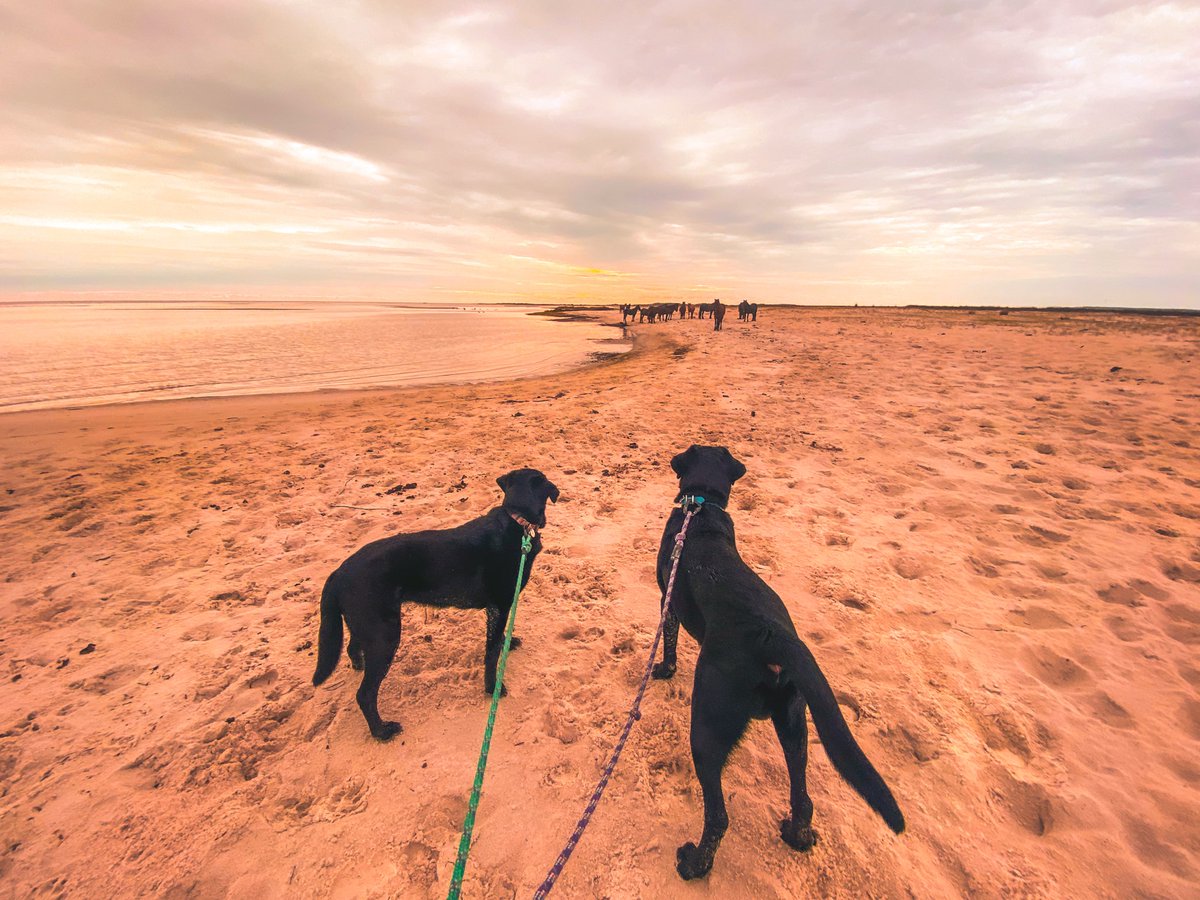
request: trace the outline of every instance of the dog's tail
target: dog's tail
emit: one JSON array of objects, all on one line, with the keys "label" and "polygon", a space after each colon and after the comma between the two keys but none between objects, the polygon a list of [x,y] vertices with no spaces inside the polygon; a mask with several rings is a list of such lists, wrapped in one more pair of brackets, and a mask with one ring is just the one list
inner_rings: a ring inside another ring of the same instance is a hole
[{"label": "dog's tail", "polygon": [[322,684],[332,673],[336,667],[342,651],[343,639],[343,622],[340,606],[334,586],[335,576],[331,576],[326,582],[322,592],[320,610],[321,618],[320,622],[317,664],[312,680],[314,686]]},{"label": "dog's tail", "polygon": [[792,675],[811,710],[813,720],[828,757],[837,771],[885,821],[896,834],[905,831],[905,820],[889,788],[858,745],[847,724],[831,688],[808,647],[801,641],[793,637],[773,634],[767,643],[782,652],[780,662],[785,672]]}]

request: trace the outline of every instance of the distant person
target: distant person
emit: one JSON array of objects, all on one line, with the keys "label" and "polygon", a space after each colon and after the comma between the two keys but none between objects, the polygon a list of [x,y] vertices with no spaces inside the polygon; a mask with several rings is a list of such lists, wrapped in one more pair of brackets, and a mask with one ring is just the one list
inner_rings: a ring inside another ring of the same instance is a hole
[{"label": "distant person", "polygon": [[725,307],[718,298],[714,300],[712,306],[714,322],[714,331],[720,331],[722,328],[722,324],[725,314]]}]

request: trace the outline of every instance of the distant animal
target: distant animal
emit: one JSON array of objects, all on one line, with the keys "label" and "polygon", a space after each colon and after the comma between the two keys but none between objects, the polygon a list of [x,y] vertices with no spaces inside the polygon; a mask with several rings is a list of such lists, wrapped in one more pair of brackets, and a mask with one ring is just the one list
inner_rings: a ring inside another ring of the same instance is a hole
[{"label": "distant animal", "polygon": [[749,304],[749,313],[752,321],[757,321],[757,316],[759,305],[758,303]]},{"label": "distant animal", "polygon": [[712,306],[714,321],[714,331],[718,331],[722,330],[722,325],[726,310],[725,306],[721,302],[718,298],[713,301]]},{"label": "distant animal", "polygon": [[406,602],[486,611],[484,691],[490,693],[495,689],[496,667],[517,581],[522,535],[529,531],[533,539],[522,582],[524,588],[542,544],[536,530],[544,526],[546,501],[557,502],[561,492],[541,471],[522,467],[496,479],[504,495],[502,503],[486,514],[454,528],[401,534],[369,543],[347,558],[327,579],[321,596],[318,656],[312,683],[320,686],[334,670],[342,651],[343,619],[351,634],[347,649],[353,668],[364,672],[356,698],[373,737],[385,742],[401,731],[400,723],[383,720],[378,711],[378,690],[391,665],[401,639],[401,605]]},{"label": "distant animal", "polygon": [[[724,447],[694,445],[670,460],[680,486],[676,502],[689,497],[704,498],[688,527],[664,629],[663,657],[653,670],[654,678],[671,678],[676,670],[676,644],[680,623],[700,645],[692,692],[690,745],[695,770],[703,792],[704,822],[699,844],[688,842],[677,850],[677,874],[688,880],[708,873],[728,824],[721,774],[729,754],[741,738],[751,718],[771,718],[784,753],[790,781],[790,816],[781,821],[781,838],[790,848],[808,851],[819,839],[811,824],[813,807],[806,788],[807,742],[806,706],[810,708],[821,742],[834,767],[897,834],[903,832],[906,822],[891,792],[852,736],[829,684],[808,647],[801,640],[781,599],[741,558],[736,547],[733,521],[727,510],[732,484],[746,473],[745,466]],[[677,507],[667,521],[657,559],[657,579],[664,598],[676,540],[686,512]]]},{"label": "distant animal", "polygon": [[626,324],[627,318],[632,319],[636,319],[637,310],[636,306],[629,304],[621,304],[619,308],[622,316],[622,325]]},{"label": "distant animal", "polygon": [[749,301],[743,300],[738,305],[738,319],[741,321],[745,321],[749,315]]}]

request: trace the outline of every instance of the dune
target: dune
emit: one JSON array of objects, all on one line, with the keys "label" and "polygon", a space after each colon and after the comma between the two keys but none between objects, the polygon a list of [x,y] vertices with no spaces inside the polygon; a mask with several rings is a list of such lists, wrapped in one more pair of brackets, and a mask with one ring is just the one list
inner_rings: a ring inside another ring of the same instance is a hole
[{"label": "dune", "polygon": [[687,743],[695,644],[681,636],[679,674],[652,687],[615,776],[554,897],[1195,897],[1200,873],[1200,494],[1200,319],[1088,313],[766,308],[755,323],[681,321],[636,326],[633,352],[562,375],[488,384],[156,403],[0,416],[0,622],[0,877],[11,896],[443,897],[449,882],[488,703],[482,689],[483,613],[406,607],[402,648],[381,693],[381,710],[406,728],[391,744],[373,742],[353,701],[357,679],[345,660],[324,687],[312,688],[319,592],[325,576],[357,546],[395,531],[454,525],[498,503],[497,475],[522,464],[540,467],[562,488],[517,619],[524,646],[511,656],[463,896],[530,896],[566,840],[625,719],[658,619],[653,557],[676,488],[668,459],[692,443],[726,444],[749,468],[730,501],[743,557],[779,592],[827,675],[861,745],[893,789],[909,827],[896,837],[838,777],[814,741],[808,775],[821,841],[809,854],[791,851],[777,836],[787,805],[787,778],[770,723],[755,723],[725,772],[731,826],[707,880],[685,884],[674,873],[675,847],[699,836],[702,810]]}]

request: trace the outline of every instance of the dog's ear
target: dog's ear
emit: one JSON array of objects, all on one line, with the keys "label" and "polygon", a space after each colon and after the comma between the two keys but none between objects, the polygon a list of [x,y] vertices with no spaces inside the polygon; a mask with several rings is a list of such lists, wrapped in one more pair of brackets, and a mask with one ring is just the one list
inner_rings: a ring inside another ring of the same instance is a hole
[{"label": "dog's ear", "polygon": [[552,503],[556,503],[560,496],[560,492],[556,485],[555,485],[547,479],[546,483],[548,492],[548,497]]},{"label": "dog's ear", "polygon": [[503,492],[507,492],[510,484],[511,484],[514,472],[509,472],[497,478],[496,482]]},{"label": "dog's ear", "polygon": [[685,451],[675,456],[670,463],[671,467],[678,477],[683,477],[684,473],[693,465],[695,457],[698,452],[697,446],[693,444]]},{"label": "dog's ear", "polygon": [[747,473],[746,467],[729,452],[727,448],[722,447],[725,458],[725,468],[731,483],[735,482]]}]

